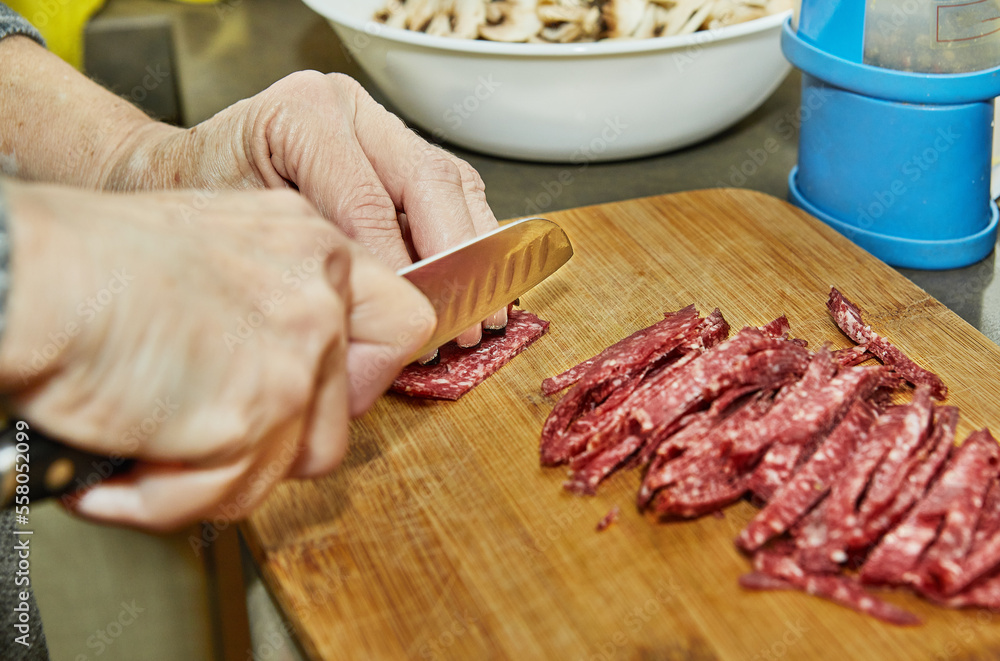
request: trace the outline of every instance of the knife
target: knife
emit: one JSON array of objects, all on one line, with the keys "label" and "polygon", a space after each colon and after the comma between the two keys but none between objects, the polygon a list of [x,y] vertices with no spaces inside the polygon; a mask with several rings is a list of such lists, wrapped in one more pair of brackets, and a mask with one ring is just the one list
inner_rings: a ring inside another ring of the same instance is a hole
[{"label": "knife", "polygon": [[[458,336],[462,331],[504,307],[560,268],[573,254],[571,243],[563,230],[553,222],[542,218],[531,218],[511,222],[495,230],[399,270],[397,274],[409,281],[429,299],[436,313],[437,323],[430,339],[411,357],[412,361]],[[0,507],[68,494],[130,469],[135,461],[121,457],[107,457],[80,451],[44,434],[24,420],[0,419]]]}]

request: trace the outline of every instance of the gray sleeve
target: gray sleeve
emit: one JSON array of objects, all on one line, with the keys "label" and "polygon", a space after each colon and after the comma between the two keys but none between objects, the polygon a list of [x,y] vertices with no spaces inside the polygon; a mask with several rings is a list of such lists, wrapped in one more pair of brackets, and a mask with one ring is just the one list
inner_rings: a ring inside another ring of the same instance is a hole
[{"label": "gray sleeve", "polygon": [[4,4],[0,2],[0,39],[13,35],[24,35],[29,37],[44,45],[44,42],[39,32],[27,21]]}]

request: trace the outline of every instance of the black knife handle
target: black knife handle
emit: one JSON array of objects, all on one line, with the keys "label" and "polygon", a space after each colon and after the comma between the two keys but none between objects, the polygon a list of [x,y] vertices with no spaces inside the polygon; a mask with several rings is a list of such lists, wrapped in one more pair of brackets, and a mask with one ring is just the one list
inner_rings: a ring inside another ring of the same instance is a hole
[{"label": "black knife handle", "polygon": [[75,449],[41,432],[23,420],[5,420],[0,427],[0,507],[7,507],[19,503],[36,502],[46,498],[57,497],[92,486],[109,477],[126,472],[133,466],[134,460],[123,457],[97,455]]}]

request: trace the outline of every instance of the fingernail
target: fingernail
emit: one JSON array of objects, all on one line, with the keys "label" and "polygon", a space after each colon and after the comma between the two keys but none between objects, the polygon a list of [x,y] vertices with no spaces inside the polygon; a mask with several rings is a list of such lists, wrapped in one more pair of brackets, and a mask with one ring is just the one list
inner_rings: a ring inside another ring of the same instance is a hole
[{"label": "fingernail", "polygon": [[507,309],[503,309],[493,314],[487,318],[484,324],[484,332],[496,336],[501,336],[505,334],[508,320]]},{"label": "fingernail", "polygon": [[466,348],[471,348],[480,344],[482,340],[482,329],[480,324],[477,325],[462,332],[456,339],[456,343],[459,347]]},{"label": "fingernail", "polygon": [[436,365],[440,363],[440,353],[438,349],[436,349],[431,352],[420,357],[417,362],[422,366],[431,366]]}]

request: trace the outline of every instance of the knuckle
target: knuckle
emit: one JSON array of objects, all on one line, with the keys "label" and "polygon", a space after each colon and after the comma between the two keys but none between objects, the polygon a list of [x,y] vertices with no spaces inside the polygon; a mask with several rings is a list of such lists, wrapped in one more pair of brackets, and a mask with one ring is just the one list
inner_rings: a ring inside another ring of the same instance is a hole
[{"label": "knuckle", "polygon": [[369,227],[380,230],[396,230],[398,224],[395,205],[383,188],[375,183],[369,183],[356,186],[343,202],[340,221],[347,223],[347,234],[351,235],[351,229]]},{"label": "knuckle", "polygon": [[480,173],[467,162],[460,159],[456,159],[456,163],[459,169],[463,185],[467,193],[485,197],[486,187],[485,183]]},{"label": "knuckle", "polygon": [[452,186],[462,187],[462,173],[457,163],[445,153],[431,149],[424,157],[417,180],[419,184],[446,184]]}]

